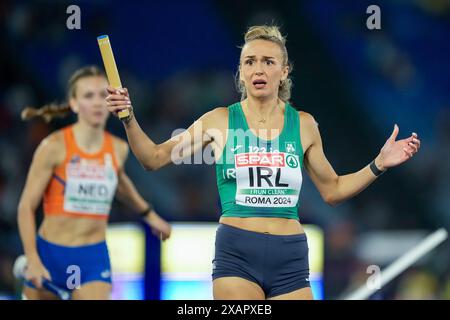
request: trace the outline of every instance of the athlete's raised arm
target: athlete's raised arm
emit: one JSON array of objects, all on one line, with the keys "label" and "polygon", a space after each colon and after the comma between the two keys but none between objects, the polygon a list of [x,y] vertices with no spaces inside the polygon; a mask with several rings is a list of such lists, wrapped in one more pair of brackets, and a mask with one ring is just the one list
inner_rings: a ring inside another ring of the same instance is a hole
[{"label": "athlete's raised arm", "polygon": [[120,91],[108,86],[107,109],[116,116],[118,111],[125,109],[130,109],[130,115],[127,119],[123,121],[130,147],[132,151],[142,166],[147,170],[156,170],[166,165],[190,156],[211,142],[213,138],[210,132],[216,116],[216,109],[206,113],[193,123],[188,129],[166,141],[160,144],[157,144],[151,140],[141,128],[132,110],[129,94],[126,88]]},{"label": "athlete's raised arm", "polygon": [[[311,143],[309,147],[305,152],[304,160],[305,168],[324,200],[329,204],[334,206],[358,194],[371,184],[377,177],[372,170],[369,165],[356,172],[340,176],[338,176],[324,155],[320,133],[316,122],[310,114],[304,113],[302,124],[304,125],[310,139]],[[414,132],[410,137],[395,141],[399,131],[398,125],[395,125],[392,135],[388,139],[375,159],[374,164],[378,170],[383,171],[400,164],[410,159],[420,148],[420,141]]]}]

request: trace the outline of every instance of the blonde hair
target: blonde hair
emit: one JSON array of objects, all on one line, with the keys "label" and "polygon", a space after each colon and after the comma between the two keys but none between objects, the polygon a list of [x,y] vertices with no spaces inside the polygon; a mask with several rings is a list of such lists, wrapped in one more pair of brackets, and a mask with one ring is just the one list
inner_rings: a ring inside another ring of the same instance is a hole
[{"label": "blonde hair", "polygon": [[[45,105],[39,108],[27,107],[22,110],[21,117],[24,121],[39,117],[43,119],[47,124],[55,118],[62,118],[66,116],[70,113],[71,109],[69,104],[67,101],[62,103],[57,103],[53,102]],[[106,77],[102,70],[95,66],[86,66],[75,71],[70,78],[68,84],[68,90],[67,97],[68,99],[72,98],[76,96],[76,88],[77,82],[81,79],[89,77],[97,76]]]},{"label": "blonde hair", "polygon": [[[293,66],[289,60],[287,51],[285,43],[287,38],[282,35],[278,26],[274,25],[259,25],[257,26],[253,26],[248,29],[244,37],[245,42],[240,48],[242,49],[246,44],[254,40],[265,40],[270,41],[277,44],[280,48],[282,53],[282,67],[289,66],[288,74],[290,74],[292,70]],[[286,79],[280,83],[278,95],[279,98],[284,101],[289,101],[291,97],[291,91],[293,83],[289,75]],[[244,100],[247,96],[246,89],[244,83],[240,79],[240,69],[239,67],[235,77],[237,89],[241,94],[241,100]]]}]

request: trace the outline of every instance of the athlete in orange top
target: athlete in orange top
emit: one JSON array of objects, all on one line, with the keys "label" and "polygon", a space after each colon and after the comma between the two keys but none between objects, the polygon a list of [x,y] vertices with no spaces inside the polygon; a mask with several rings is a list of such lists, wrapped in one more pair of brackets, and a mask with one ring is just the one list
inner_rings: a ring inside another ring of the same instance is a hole
[{"label": "athlete in orange top", "polygon": [[[78,120],[75,124],[54,132],[42,141],[35,152],[18,208],[18,222],[21,239],[28,262],[26,276],[27,281],[23,292],[26,299],[56,299],[53,294],[42,288],[42,279],[46,278],[56,285],[70,291],[72,299],[108,299],[111,291],[111,274],[109,257],[105,239],[107,223],[111,206],[114,196],[141,214],[154,232],[164,240],[170,236],[171,228],[140,195],[124,170],[124,164],[129,152],[127,143],[104,130],[109,113],[105,107],[107,81],[103,73],[95,67],[85,67],[74,73],[69,82],[68,103],[64,105],[49,105],[38,109],[28,108],[21,114],[25,120],[39,115],[49,122],[53,117],[64,115],[71,110],[77,114]],[[42,198],[45,217],[36,236],[35,212]]]},{"label": "athlete in orange top", "polygon": [[43,202],[45,215],[60,215],[71,217],[77,216],[98,219],[108,219],[108,214],[110,210],[111,201],[115,191],[117,184],[118,161],[115,154],[114,147],[114,139],[117,139],[107,132],[103,132],[103,144],[100,150],[94,153],[88,153],[83,151],[77,144],[74,134],[74,125],[61,129],[64,140],[66,154],[63,162],[55,168],[51,179],[44,194]]}]

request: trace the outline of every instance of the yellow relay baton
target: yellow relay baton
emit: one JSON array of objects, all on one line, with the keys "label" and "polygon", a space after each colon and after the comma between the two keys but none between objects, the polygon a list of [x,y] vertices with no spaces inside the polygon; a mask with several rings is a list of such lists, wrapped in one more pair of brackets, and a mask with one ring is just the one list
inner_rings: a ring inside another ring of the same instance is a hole
[{"label": "yellow relay baton", "polygon": [[[97,37],[97,39],[101,54],[108,79],[109,85],[117,89],[121,89],[122,86],[118,71],[114,57],[110,41],[108,35],[104,35]],[[118,112],[119,119],[123,119],[129,116],[129,109],[125,109]]]}]

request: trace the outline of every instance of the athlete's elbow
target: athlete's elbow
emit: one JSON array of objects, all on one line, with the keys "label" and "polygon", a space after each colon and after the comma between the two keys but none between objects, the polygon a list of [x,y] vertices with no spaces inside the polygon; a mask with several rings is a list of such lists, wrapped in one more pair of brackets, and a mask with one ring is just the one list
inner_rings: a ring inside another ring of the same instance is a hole
[{"label": "athlete's elbow", "polygon": [[341,205],[342,201],[332,200],[326,200],[326,203],[332,207],[337,207],[340,203]]},{"label": "athlete's elbow", "polygon": [[160,169],[163,165],[159,158],[154,158],[156,159],[139,161],[144,170],[149,171],[156,171]]},{"label": "athlete's elbow", "polygon": [[153,163],[146,161],[140,161],[140,163],[142,167],[145,171],[153,171],[157,170],[157,168]]},{"label": "athlete's elbow", "polygon": [[323,196],[323,200],[329,205],[333,207],[335,207],[342,203],[345,200],[340,198],[335,194],[331,193]]},{"label": "athlete's elbow", "polygon": [[143,154],[139,157],[138,158],[139,163],[140,163],[144,170],[149,171],[155,171],[159,169],[160,168],[159,161],[159,157],[157,152],[153,153],[155,154]]},{"label": "athlete's elbow", "polygon": [[340,191],[339,180],[339,176],[337,176],[322,190],[321,194],[324,201],[329,205],[333,207],[335,207],[342,203],[345,199]]},{"label": "athlete's elbow", "polygon": [[18,204],[16,209],[17,209],[18,216],[19,215],[23,215],[23,214],[29,206],[23,199],[21,199]]},{"label": "athlete's elbow", "polygon": [[337,206],[338,202],[336,200],[329,196],[327,196],[323,198],[324,202],[333,207]]},{"label": "athlete's elbow", "polygon": [[20,220],[30,218],[28,217],[33,216],[34,212],[33,208],[32,207],[28,202],[21,200],[18,205],[17,208],[17,220],[20,221]]}]

